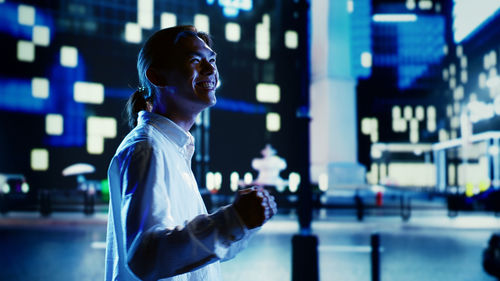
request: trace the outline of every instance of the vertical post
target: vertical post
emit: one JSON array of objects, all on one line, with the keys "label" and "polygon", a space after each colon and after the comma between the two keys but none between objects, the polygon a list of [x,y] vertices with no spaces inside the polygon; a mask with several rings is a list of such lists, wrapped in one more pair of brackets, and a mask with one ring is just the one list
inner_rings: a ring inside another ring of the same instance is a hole
[{"label": "vertical post", "polygon": [[375,233],[371,235],[371,265],[372,281],[380,281],[380,235],[377,233]]},{"label": "vertical post", "polygon": [[299,187],[297,211],[300,229],[300,233],[293,236],[292,241],[292,281],[319,281],[318,258],[317,248],[318,242],[317,237],[311,233],[312,211],[313,205],[311,184],[310,183],[310,150],[309,127],[310,123],[309,110],[310,65],[310,44],[309,19],[310,5],[309,0],[299,0],[296,5],[299,12],[299,24],[298,28],[299,38],[299,46],[300,65],[302,66],[301,81],[301,92],[297,104],[297,125],[299,129],[298,137],[300,146],[298,158],[301,164],[298,172],[301,176],[301,182]]},{"label": "vertical post", "polygon": [[[499,189],[500,187],[500,155],[498,152],[495,155],[491,155],[491,156],[493,160],[493,181],[492,181],[494,189]],[[500,149],[500,139],[496,137],[493,140],[493,147],[495,147],[495,150]]]}]

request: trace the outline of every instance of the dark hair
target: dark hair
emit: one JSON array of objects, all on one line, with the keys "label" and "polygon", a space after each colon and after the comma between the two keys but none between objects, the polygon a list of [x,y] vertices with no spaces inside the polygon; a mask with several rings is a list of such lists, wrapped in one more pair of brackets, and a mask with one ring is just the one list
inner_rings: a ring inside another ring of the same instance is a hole
[{"label": "dark hair", "polygon": [[161,69],[169,69],[175,66],[172,59],[176,45],[181,38],[196,36],[203,40],[212,49],[213,41],[207,33],[197,31],[195,26],[185,25],[183,26],[177,26],[160,30],[156,32],[150,37],[147,40],[139,52],[137,60],[137,67],[139,82],[140,84],[138,88],[129,98],[126,106],[128,115],[128,122],[130,127],[133,128],[137,125],[137,119],[139,111],[148,109],[148,104],[152,105],[155,100],[156,96],[155,88],[148,79],[146,75],[147,70],[152,66]]}]

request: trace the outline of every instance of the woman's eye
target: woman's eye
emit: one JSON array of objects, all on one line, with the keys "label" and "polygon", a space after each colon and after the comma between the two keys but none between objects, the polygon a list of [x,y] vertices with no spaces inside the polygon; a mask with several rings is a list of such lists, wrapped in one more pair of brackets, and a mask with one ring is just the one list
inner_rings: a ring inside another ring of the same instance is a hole
[{"label": "woman's eye", "polygon": [[192,58],[194,59],[191,59],[191,63],[199,63],[200,61],[200,60],[196,58]]}]

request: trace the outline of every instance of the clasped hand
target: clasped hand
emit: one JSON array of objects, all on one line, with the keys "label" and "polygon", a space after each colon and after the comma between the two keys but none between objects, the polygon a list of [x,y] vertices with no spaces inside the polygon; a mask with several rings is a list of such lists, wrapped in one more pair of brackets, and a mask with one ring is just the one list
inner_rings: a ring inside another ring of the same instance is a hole
[{"label": "clasped hand", "polygon": [[237,191],[233,205],[241,219],[242,219],[248,229],[251,229],[262,225],[277,213],[277,206],[273,197],[268,191],[261,187],[253,187]]}]

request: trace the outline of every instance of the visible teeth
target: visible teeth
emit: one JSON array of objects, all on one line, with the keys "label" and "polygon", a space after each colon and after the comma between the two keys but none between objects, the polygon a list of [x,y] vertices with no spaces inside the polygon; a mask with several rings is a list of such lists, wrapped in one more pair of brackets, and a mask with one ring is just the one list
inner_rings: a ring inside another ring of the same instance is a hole
[{"label": "visible teeth", "polygon": [[211,82],[205,82],[207,81],[198,83],[198,85],[204,88],[211,88],[213,87],[213,83]]}]

